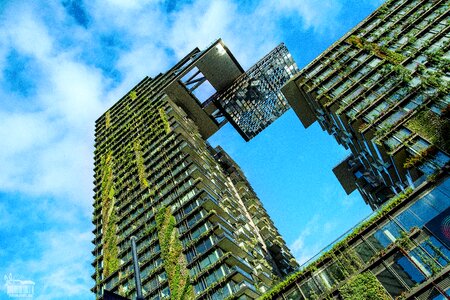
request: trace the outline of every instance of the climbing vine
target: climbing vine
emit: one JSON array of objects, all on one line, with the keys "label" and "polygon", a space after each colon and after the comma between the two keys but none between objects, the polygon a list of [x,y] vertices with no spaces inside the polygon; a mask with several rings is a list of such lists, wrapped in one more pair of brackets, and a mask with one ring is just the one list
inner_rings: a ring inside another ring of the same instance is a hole
[{"label": "climbing vine", "polygon": [[119,265],[117,244],[116,225],[117,219],[114,207],[114,197],[115,193],[113,179],[113,170],[112,151],[110,151],[101,159],[102,171],[102,184],[101,188],[102,218],[103,246],[103,258],[104,262],[103,267],[103,274],[104,278],[111,274],[113,272],[118,269]]},{"label": "climbing vine", "polygon": [[186,259],[182,251],[182,244],[178,237],[178,233],[175,227],[176,222],[169,207],[161,207],[156,215],[156,222],[161,250],[161,255],[164,261],[164,268],[167,273],[171,297],[171,300],[193,299],[194,297],[193,289],[191,284]]},{"label": "climbing vine", "polygon": [[369,271],[367,272],[361,273],[349,279],[346,284],[339,289],[341,296],[346,300],[353,300],[376,299],[387,300],[391,299],[384,288],[374,275]]},{"label": "climbing vine", "polygon": [[118,240],[116,233],[117,227],[116,222],[117,224],[117,218],[116,213],[114,208],[112,208],[106,228],[104,234],[105,234],[104,245],[104,270],[103,272],[105,277],[109,275],[118,269],[120,265],[118,257],[118,248],[117,244]]},{"label": "climbing vine", "polygon": [[444,116],[439,116],[430,110],[428,110],[419,113],[412,118],[406,125],[408,129],[418,134],[429,141],[431,143],[437,146],[447,152],[450,152],[450,140],[448,134],[450,131],[450,123],[448,118]]},{"label": "climbing vine", "polygon": [[105,115],[105,120],[106,128],[107,130],[110,126],[111,120],[110,111],[107,111]]},{"label": "climbing vine", "polygon": [[144,162],[144,159],[142,154],[140,142],[139,140],[135,140],[133,144],[133,149],[134,149],[137,167],[139,179],[142,187],[144,187],[148,188],[149,186],[148,182],[146,178]]},{"label": "climbing vine", "polygon": [[137,94],[136,91],[131,91],[129,94],[129,95],[131,99],[131,100],[135,100],[137,98]]},{"label": "climbing vine", "polygon": [[159,114],[162,121],[163,122],[166,133],[170,133],[171,131],[170,125],[167,118],[166,114],[163,108],[159,108]]},{"label": "climbing vine", "polygon": [[364,49],[369,51],[373,54],[394,64],[399,64],[407,58],[399,53],[392,51],[385,47],[368,41],[358,36],[352,35],[346,39],[346,42],[355,46],[361,49]]}]

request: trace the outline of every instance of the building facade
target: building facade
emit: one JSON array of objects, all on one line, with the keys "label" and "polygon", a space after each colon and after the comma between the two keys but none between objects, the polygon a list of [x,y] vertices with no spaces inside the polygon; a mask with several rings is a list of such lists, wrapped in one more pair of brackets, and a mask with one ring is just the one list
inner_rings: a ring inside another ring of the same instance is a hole
[{"label": "building facade", "polygon": [[351,150],[351,155],[333,170],[348,194],[357,188],[367,203],[375,210],[387,200],[408,188],[416,186],[427,177],[431,177],[448,165],[450,149],[449,94],[450,58],[449,51],[450,35],[448,18],[449,12],[449,1],[419,0],[389,0],[299,72],[282,90],[288,101],[306,128],[317,121],[324,130],[335,137],[338,143]]},{"label": "building facade", "polygon": [[450,299],[450,194],[449,155],[450,149],[449,96],[449,1],[389,0],[303,69],[281,89],[305,128],[316,122],[346,148],[351,150],[351,155],[332,170],[348,194],[357,189],[375,212],[307,262],[295,273],[268,292],[261,299],[293,300],[304,299]]},{"label": "building facade", "polygon": [[409,189],[395,198],[386,206],[372,215],[312,259],[302,270],[292,275],[263,296],[260,300],[345,299],[443,299],[450,299],[450,178],[440,174],[434,182],[425,181],[414,190]]},{"label": "building facade", "polygon": [[94,279],[96,283],[93,292],[102,300],[104,289],[129,298],[136,295],[133,270],[130,237],[136,236],[144,299],[255,299],[270,288],[274,280],[293,271],[297,264],[245,177],[230,157],[220,148],[213,148],[205,141],[227,121],[214,101],[201,101],[208,89],[201,90],[203,84],[208,84],[211,97],[226,90],[245,73],[220,39],[203,51],[194,50],[167,72],[154,78],[146,77],[96,121],[95,158],[94,235]]}]

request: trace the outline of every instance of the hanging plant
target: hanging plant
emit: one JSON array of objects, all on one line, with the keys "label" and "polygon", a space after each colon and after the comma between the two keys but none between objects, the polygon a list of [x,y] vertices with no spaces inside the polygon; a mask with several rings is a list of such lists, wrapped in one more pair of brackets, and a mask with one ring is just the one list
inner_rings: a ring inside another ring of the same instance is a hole
[{"label": "hanging plant", "polygon": [[339,289],[340,294],[344,300],[349,300],[377,299],[384,300],[388,300],[392,299],[381,284],[373,274],[368,270],[367,272],[361,273],[351,278],[344,286]]},{"label": "hanging plant", "polygon": [[149,186],[148,182],[146,178],[144,162],[144,159],[142,154],[140,142],[139,140],[135,140],[133,144],[133,148],[135,153],[135,157],[136,161],[138,174],[140,183],[142,187],[148,188]]},{"label": "hanging plant", "polygon": [[449,119],[444,115],[440,116],[430,110],[429,110],[418,113],[405,125],[408,129],[418,134],[429,142],[433,144],[447,152],[450,152],[450,140],[448,137],[448,132],[450,132],[450,124]]},{"label": "hanging plant", "polygon": [[101,159],[102,171],[101,200],[102,206],[102,230],[103,234],[102,238],[103,248],[103,278],[105,278],[118,269],[119,265],[117,242],[116,227],[117,218],[114,207],[114,200],[115,190],[113,184],[113,164],[112,151],[110,151]]},{"label": "hanging plant", "polygon": [[161,255],[164,261],[164,268],[168,277],[170,292],[170,300],[182,300],[195,299],[194,295],[193,288],[190,282],[189,272],[187,268],[187,262],[182,250],[182,244],[178,237],[178,232],[175,226],[176,222],[169,207],[161,207],[156,215],[156,224],[158,232],[158,237],[161,249]]},{"label": "hanging plant", "polygon": [[105,115],[106,130],[107,129],[110,127],[111,119],[110,115],[110,111],[107,111]]},{"label": "hanging plant", "polygon": [[429,146],[418,154],[414,156],[407,159],[404,164],[404,168],[411,168],[423,163],[437,152],[437,148],[434,146]]},{"label": "hanging plant", "polygon": [[163,108],[159,108],[159,114],[162,121],[164,125],[165,130],[167,134],[171,132],[170,123],[169,123],[165,112]]},{"label": "hanging plant", "polygon": [[368,41],[358,36],[352,35],[345,40],[347,43],[355,46],[361,49],[364,49],[369,51],[373,54],[394,64],[399,64],[407,58],[403,55],[394,51],[389,50],[387,47],[378,45],[378,44]]}]

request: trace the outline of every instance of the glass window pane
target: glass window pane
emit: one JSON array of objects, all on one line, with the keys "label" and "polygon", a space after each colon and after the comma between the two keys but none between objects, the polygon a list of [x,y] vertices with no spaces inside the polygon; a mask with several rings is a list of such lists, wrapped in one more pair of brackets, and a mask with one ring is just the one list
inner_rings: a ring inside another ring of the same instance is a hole
[{"label": "glass window pane", "polygon": [[392,266],[392,268],[403,281],[410,287],[412,287],[419,283],[421,283],[425,280],[425,276],[413,265],[409,259],[402,255],[400,255],[400,256],[395,262]]},{"label": "glass window pane", "polygon": [[445,266],[450,262],[450,250],[434,237],[430,235],[430,237],[421,243],[420,246],[426,250],[429,255],[435,259],[440,265]]},{"label": "glass window pane", "polygon": [[406,210],[403,212],[395,218],[398,222],[400,224],[404,227],[406,231],[411,231],[411,228],[416,227],[420,227],[423,225],[423,221],[419,219],[413,214],[408,210]]},{"label": "glass window pane", "polygon": [[327,270],[331,277],[333,277],[335,281],[341,281],[345,279],[345,276],[341,268],[336,261],[327,267]]},{"label": "glass window pane", "polygon": [[417,215],[423,222],[423,224],[427,223],[429,221],[433,218],[438,214],[438,211],[434,209],[425,201],[421,200],[419,200],[411,206],[408,210],[409,210]]},{"label": "glass window pane", "polygon": [[376,275],[377,278],[391,296],[395,298],[395,297],[400,295],[405,289],[401,283],[398,280],[389,270],[385,269],[385,270]]},{"label": "glass window pane", "polygon": [[383,226],[381,230],[388,239],[393,242],[394,241],[397,239],[402,237],[402,230],[398,224],[393,221],[391,221],[384,226]]},{"label": "glass window pane", "polygon": [[442,192],[439,188],[433,191],[424,197],[426,200],[432,207],[440,212],[444,211],[446,209],[450,206],[450,197]]},{"label": "glass window pane", "polygon": [[362,242],[354,248],[357,253],[366,264],[375,253],[366,242]]},{"label": "glass window pane", "polygon": [[438,291],[435,287],[432,286],[428,288],[425,291],[420,294],[419,299],[423,299],[438,300],[443,300],[448,299]]},{"label": "glass window pane", "polygon": [[315,283],[314,282],[312,278],[300,286],[303,293],[307,298],[308,299],[312,299],[317,298],[317,297],[320,293],[319,289]]},{"label": "glass window pane", "polygon": [[428,277],[436,273],[441,269],[439,265],[424,251],[418,247],[412,250],[411,250],[409,254],[412,260],[419,269]]},{"label": "glass window pane", "polygon": [[380,250],[384,249],[393,242],[384,234],[382,230],[378,230],[371,236],[368,239],[372,245],[375,249]]},{"label": "glass window pane", "polygon": [[320,272],[315,276],[314,277],[315,281],[319,284],[321,290],[324,291],[329,290],[333,284],[334,282],[334,280],[329,276],[325,270]]},{"label": "glass window pane", "polygon": [[285,295],[284,299],[289,300],[300,300],[304,299],[299,290],[297,289],[296,289],[294,290],[290,292],[289,291],[287,295]]}]

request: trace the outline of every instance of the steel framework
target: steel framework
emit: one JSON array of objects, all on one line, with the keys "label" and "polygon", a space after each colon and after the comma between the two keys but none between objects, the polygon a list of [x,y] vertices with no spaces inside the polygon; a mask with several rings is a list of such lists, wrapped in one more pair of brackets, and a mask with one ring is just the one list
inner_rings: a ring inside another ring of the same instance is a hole
[{"label": "steel framework", "polygon": [[298,68],[286,46],[282,43],[274,49],[247,71],[237,78],[226,90],[219,92],[212,96],[210,100],[217,106],[226,118],[230,122],[246,141],[250,140],[290,108],[288,102],[280,91],[281,87],[294,75],[298,72]]}]

